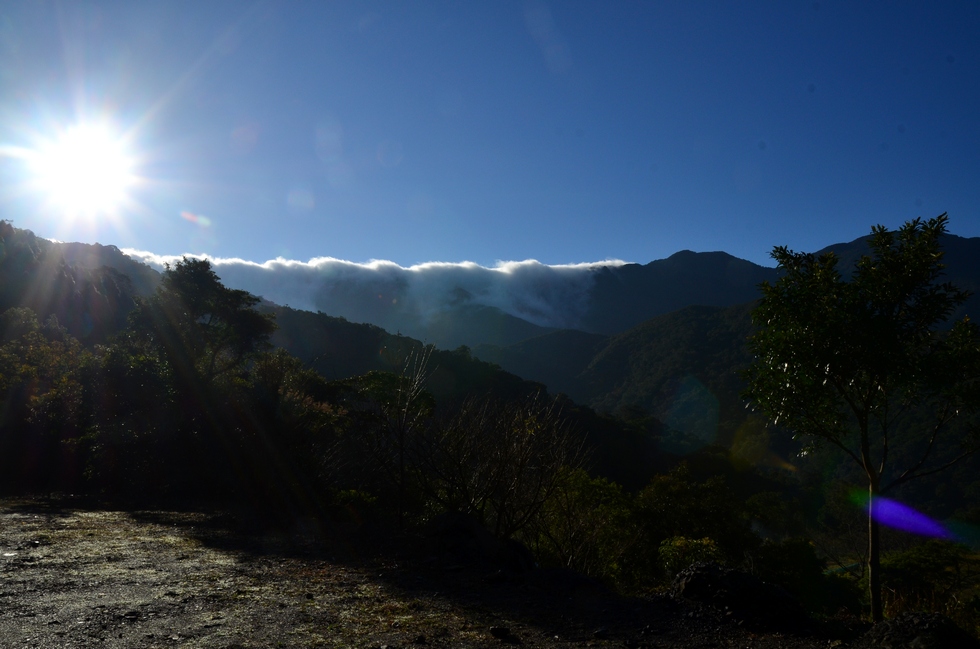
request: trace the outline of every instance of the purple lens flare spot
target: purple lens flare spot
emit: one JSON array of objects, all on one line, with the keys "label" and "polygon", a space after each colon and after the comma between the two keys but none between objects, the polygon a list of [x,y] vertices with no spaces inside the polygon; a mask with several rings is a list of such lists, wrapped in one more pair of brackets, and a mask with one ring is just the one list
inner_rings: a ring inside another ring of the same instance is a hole
[{"label": "purple lens flare spot", "polygon": [[950,539],[954,536],[940,523],[921,513],[912,508],[890,499],[881,497],[876,497],[869,502],[869,510],[870,516],[883,525],[911,533],[935,538]]}]

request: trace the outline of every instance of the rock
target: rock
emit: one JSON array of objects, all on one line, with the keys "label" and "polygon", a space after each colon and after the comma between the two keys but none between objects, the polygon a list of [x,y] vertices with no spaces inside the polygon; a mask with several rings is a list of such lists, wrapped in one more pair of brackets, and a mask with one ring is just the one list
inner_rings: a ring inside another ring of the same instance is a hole
[{"label": "rock", "polygon": [[716,563],[696,563],[676,575],[672,587],[672,594],[675,598],[692,601],[711,606],[753,628],[797,632],[807,629],[810,625],[810,620],[800,604],[783,588],[763,581],[747,573],[722,566]]},{"label": "rock", "polygon": [[445,512],[434,517],[426,525],[425,534],[433,551],[437,553],[449,553],[453,554],[486,556],[494,552],[500,544],[495,537],[473,516],[457,512]]},{"label": "rock", "polygon": [[533,555],[521,542],[511,539],[501,540],[492,535],[474,516],[457,512],[448,512],[435,516],[426,526],[425,532],[429,554],[448,555],[464,563],[488,563],[496,567],[516,573],[522,573],[534,569],[536,565]]},{"label": "rock", "polygon": [[521,644],[520,639],[512,633],[509,627],[497,626],[491,626],[489,630],[492,636],[502,641],[512,644]]},{"label": "rock", "polygon": [[540,568],[535,570],[531,579],[535,586],[551,593],[566,597],[578,595],[593,595],[599,597],[610,595],[610,591],[602,582],[578,572],[564,568]]},{"label": "rock", "polygon": [[861,649],[945,649],[949,648],[966,649],[980,649],[980,642],[961,629],[951,620],[942,614],[934,613],[908,613],[877,624],[871,629],[856,643],[855,647]]}]

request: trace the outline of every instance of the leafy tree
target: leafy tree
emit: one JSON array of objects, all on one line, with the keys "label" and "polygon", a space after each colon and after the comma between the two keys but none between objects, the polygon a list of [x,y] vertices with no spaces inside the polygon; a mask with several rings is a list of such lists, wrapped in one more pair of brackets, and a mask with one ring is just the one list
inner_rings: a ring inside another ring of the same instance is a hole
[{"label": "leafy tree", "polygon": [[[859,259],[849,280],[842,276],[833,252],[818,256],[776,247],[771,255],[785,274],[776,284],[762,283],[763,298],[752,314],[757,330],[748,343],[756,359],[744,375],[749,386],[744,394],[756,409],[809,444],[829,442],[854,461],[865,475],[871,500],[917,477],[942,471],[974,450],[951,424],[975,410],[980,372],[980,331],[968,318],[942,329],[953,310],[967,299],[967,293],[939,280],[943,273],[941,238],[947,228],[946,214],[926,221],[917,219],[904,224],[896,233],[875,225],[869,238],[870,254]],[[882,620],[878,522],[868,514],[868,575],[872,620]]]},{"label": "leafy tree", "polygon": [[710,562],[724,562],[724,556],[713,539],[707,537],[699,539],[691,539],[681,536],[674,536],[663,541],[658,548],[658,557],[668,577],[672,577],[695,563]]},{"label": "leafy tree", "polygon": [[320,375],[313,370],[305,367],[299,359],[282,349],[258,355],[251,371],[249,388],[247,395],[257,418],[269,424],[265,427],[277,427],[292,435],[315,434],[334,425],[338,412],[329,402],[336,398],[337,389],[333,387]]},{"label": "leafy tree", "polygon": [[273,497],[272,502],[279,509],[286,508],[306,514],[320,512],[326,503],[328,460],[336,449],[336,430],[342,413],[331,403],[335,399],[337,390],[313,370],[304,367],[301,361],[283,350],[259,354],[250,369],[248,382],[239,385],[234,398],[235,411],[244,424],[238,437],[249,460],[248,465],[261,484],[259,491]]},{"label": "leafy tree", "polygon": [[85,397],[91,416],[84,440],[86,446],[87,464],[86,472],[90,488],[97,490],[104,496],[131,499],[136,495],[149,498],[173,494],[188,482],[189,467],[185,457],[188,452],[179,434],[179,423],[182,412],[175,399],[172,373],[165,360],[124,338],[120,343],[97,348],[91,375],[86,383]]},{"label": "leafy tree", "polygon": [[106,490],[132,494],[134,483],[151,493],[168,497],[185,497],[193,494],[222,497],[244,491],[246,485],[261,492],[254,461],[261,422],[239,397],[259,354],[266,349],[275,326],[273,318],[254,309],[260,299],[248,293],[223,286],[208,261],[186,258],[167,268],[157,291],[130,312],[128,329],[102,353],[102,365],[92,397],[97,416],[90,431],[92,477]]},{"label": "leafy tree", "polygon": [[141,303],[131,316],[131,326],[138,333],[149,338],[166,353],[169,360],[182,374],[192,370],[206,381],[211,381],[243,366],[253,355],[269,346],[269,338],[275,329],[273,317],[255,310],[260,299],[245,291],[226,288],[212,269],[209,260],[184,258],[172,267],[168,265],[159,288],[151,298]]}]

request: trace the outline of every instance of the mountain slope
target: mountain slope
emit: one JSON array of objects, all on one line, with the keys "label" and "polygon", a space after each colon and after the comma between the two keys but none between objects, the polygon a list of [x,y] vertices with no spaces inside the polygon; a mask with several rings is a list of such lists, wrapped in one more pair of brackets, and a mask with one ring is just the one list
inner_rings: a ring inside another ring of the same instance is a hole
[{"label": "mountain slope", "polygon": [[469,346],[474,344],[509,345],[549,333],[554,329],[537,325],[521,318],[511,315],[496,307],[471,304],[434,314],[427,322],[409,326],[402,332],[443,349],[454,349],[460,346]]},{"label": "mountain slope", "polygon": [[[602,266],[592,270],[592,285],[588,292],[588,306],[575,329],[588,334],[606,336],[621,333],[652,318],[690,305],[727,306],[748,302],[759,297],[758,284],[779,278],[777,269],[764,267],[722,252],[703,252],[680,251],[668,258],[641,265]],[[503,346],[512,345],[552,331],[558,338],[535,339],[538,343],[551,347],[561,345],[560,338],[579,353],[582,345],[594,345],[600,338],[576,337],[538,326],[492,307],[481,307],[467,304],[446,310],[428,324],[403,323],[402,330],[441,346],[464,344],[473,347],[489,345]],[[530,345],[521,343],[509,355],[520,356]],[[482,346],[481,353],[489,358],[494,352]]]},{"label": "mountain slope", "polygon": [[111,268],[128,277],[136,293],[141,296],[149,296],[159,285],[161,277],[160,273],[143,263],[131,258],[114,245],[52,242],[52,246],[63,258],[69,266],[94,270],[104,267]]},{"label": "mountain slope", "polygon": [[[271,338],[273,345],[284,349],[330,380],[344,379],[374,371],[402,372],[411,370],[412,359],[422,356],[424,343],[409,337],[390,333],[376,326],[350,322],[342,318],[266,304],[262,307],[275,315],[278,328]],[[472,357],[467,350],[446,351],[436,350],[429,355],[425,368],[428,378],[426,386],[437,398],[459,399],[469,395],[481,395],[489,393],[505,398],[527,395],[541,390],[543,386],[502,370],[497,366]]]},{"label": "mountain slope", "polygon": [[42,322],[53,316],[73,336],[87,344],[103,342],[125,325],[127,315],[134,305],[137,294],[130,277],[107,265],[89,266],[71,265],[62,254],[62,245],[35,236],[33,232],[14,228],[8,222],[0,221],[0,313],[11,307],[26,307],[32,309]]},{"label": "mountain slope", "polygon": [[578,399],[586,392],[579,376],[608,341],[608,336],[575,330],[560,330],[508,346],[481,345],[473,348],[473,354],[479,358],[499,365],[508,371],[528,379],[546,384],[551,392],[561,392]]},{"label": "mountain slope", "polygon": [[[349,322],[341,318],[283,307],[265,305],[276,317],[279,327],[272,337],[273,343],[291,353],[329,379],[343,379],[376,370],[398,373],[411,368],[411,360],[421,354],[423,346],[419,341],[400,335],[393,335],[377,327]],[[655,441],[659,428],[658,422],[648,422],[645,427],[630,427],[562,399],[560,403],[562,413],[589,452],[592,470],[630,488],[640,488],[650,480],[658,459]],[[541,391],[546,386],[503,370],[497,365],[474,358],[466,348],[452,351],[434,350],[428,355],[425,370],[427,375],[426,388],[442,403],[489,395],[504,400],[525,398]]]},{"label": "mountain slope", "polygon": [[639,408],[655,416],[671,428],[684,431],[707,441],[721,440],[731,435],[733,423],[742,419],[743,407],[738,396],[742,384],[738,372],[752,360],[744,342],[752,330],[750,315],[754,302],[731,307],[691,306],[653,319],[611,339],[577,377],[584,389],[581,395],[585,402],[601,411],[619,411]]},{"label": "mountain slope", "polygon": [[590,307],[582,322],[581,328],[592,333],[614,334],[621,333],[654,317],[692,305],[701,305],[723,307],[744,303],[759,298],[758,285],[764,281],[775,281],[779,276],[776,268],[767,268],[722,252],[703,252],[681,251],[666,259],[654,261],[645,265],[631,264],[618,267],[604,267],[596,271],[595,282],[590,294]]},{"label": "mountain slope", "polygon": [[[942,239],[942,246],[944,253],[943,262],[946,266],[944,275],[940,281],[950,282],[959,288],[971,292],[970,298],[952,315],[952,319],[960,319],[967,315],[980,317],[980,237],[968,238],[950,234],[945,234]],[[868,254],[868,236],[850,242],[834,244],[820,250],[816,254],[834,252],[839,258],[838,268],[845,277],[849,276],[857,260],[863,255]]]},{"label": "mountain slope", "polygon": [[[758,293],[756,281],[776,281],[777,272],[719,253],[683,253],[643,266],[602,269],[593,297],[607,306],[607,313],[593,318],[596,327],[615,327],[642,313],[685,302],[682,285],[691,289],[685,304],[671,313],[661,314],[608,339],[581,332],[561,331],[506,347],[479,346],[475,354],[521,376],[543,382],[552,390],[565,392],[577,400],[605,412],[628,412],[638,408],[661,419],[667,426],[708,437],[715,420],[720,438],[728,438],[746,417],[738,394],[742,387],[737,371],[752,361],[744,344],[751,331],[750,312]],[[980,239],[947,235],[944,239],[946,273],[943,279],[974,293],[953,317],[980,314]],[[816,254],[833,250],[840,258],[839,268],[846,277],[859,257],[868,253],[866,237],[854,241],[831,245]],[[717,301],[746,295],[750,297],[735,306],[707,306],[694,300]],[[618,313],[614,305],[635,292],[635,304]],[[722,280],[726,268],[733,273],[731,279]],[[652,297],[645,301],[641,293],[645,290]]]},{"label": "mountain slope", "polygon": [[608,337],[576,331],[560,331],[504,348],[485,346],[474,350],[479,357],[499,364],[507,371],[544,383],[550,390],[564,392],[574,399],[599,411],[617,413],[632,419],[640,413],[652,415],[673,430],[706,443],[729,440],[746,415],[739,394],[743,386],[738,373],[752,360],[744,342],[752,330],[750,314],[755,301],[730,307],[690,306],[659,316],[616,336]]}]

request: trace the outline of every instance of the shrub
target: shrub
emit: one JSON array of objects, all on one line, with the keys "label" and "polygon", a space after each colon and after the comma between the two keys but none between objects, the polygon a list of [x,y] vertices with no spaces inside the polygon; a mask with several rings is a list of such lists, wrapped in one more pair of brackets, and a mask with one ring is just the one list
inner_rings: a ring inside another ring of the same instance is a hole
[{"label": "shrub", "polygon": [[855,580],[847,577],[826,572],[826,562],[818,557],[811,542],[803,538],[792,538],[779,542],[765,541],[754,555],[754,573],[764,580],[778,585],[786,589],[811,613],[833,614],[843,609],[856,613],[860,610],[860,594]]},{"label": "shrub", "polygon": [[663,541],[660,545],[658,551],[658,558],[666,573],[668,579],[672,579],[678,572],[687,568],[694,563],[724,563],[724,555],[712,538],[691,539],[681,536],[674,536]]},{"label": "shrub", "polygon": [[546,501],[540,516],[524,537],[541,562],[568,568],[617,584],[622,580],[624,553],[637,541],[637,532],[631,509],[630,499],[619,484],[603,478],[591,478],[585,470],[563,468],[557,488]]}]

